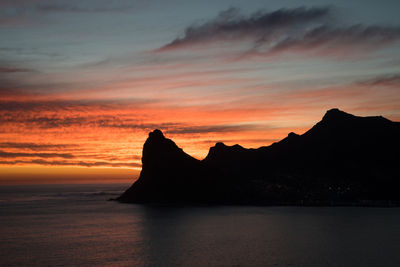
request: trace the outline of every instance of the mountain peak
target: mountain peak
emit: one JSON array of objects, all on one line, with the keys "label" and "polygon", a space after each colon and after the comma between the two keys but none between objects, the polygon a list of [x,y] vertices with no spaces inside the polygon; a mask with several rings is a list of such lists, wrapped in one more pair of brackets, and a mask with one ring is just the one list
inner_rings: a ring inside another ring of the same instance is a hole
[{"label": "mountain peak", "polygon": [[340,110],[338,108],[335,108],[328,110],[324,116],[322,120],[325,121],[329,120],[334,120],[350,118],[355,117],[355,116]]},{"label": "mountain peak", "polygon": [[224,148],[227,146],[222,142],[217,142],[215,145],[216,148]]},{"label": "mountain peak", "polygon": [[342,111],[338,108],[333,108],[329,110],[328,109],[327,113],[344,113],[346,112]]},{"label": "mountain peak", "polygon": [[155,129],[155,130],[149,133],[149,138],[160,139],[165,139],[165,138],[161,130],[157,129]]},{"label": "mountain peak", "polygon": [[240,150],[244,149],[243,147],[238,144],[236,144],[232,146],[228,146],[226,145],[222,142],[217,142],[214,147],[212,147],[210,148],[215,150],[222,151],[228,150],[226,151],[230,150],[228,151],[236,150]]},{"label": "mountain peak", "polygon": [[170,139],[166,138],[163,134],[161,130],[156,129],[148,134],[149,136],[146,141],[143,148],[143,153],[142,162],[145,163],[150,159],[154,159],[158,160],[166,157],[166,154],[173,153],[181,153],[181,149]]},{"label": "mountain peak", "polygon": [[230,154],[235,154],[242,153],[247,150],[241,146],[237,144],[236,144],[232,146],[225,145],[225,144],[221,142],[217,142],[214,147],[210,148],[207,156],[202,160],[205,162],[211,162],[217,160],[218,162],[221,158],[223,161],[225,157],[230,157]]}]

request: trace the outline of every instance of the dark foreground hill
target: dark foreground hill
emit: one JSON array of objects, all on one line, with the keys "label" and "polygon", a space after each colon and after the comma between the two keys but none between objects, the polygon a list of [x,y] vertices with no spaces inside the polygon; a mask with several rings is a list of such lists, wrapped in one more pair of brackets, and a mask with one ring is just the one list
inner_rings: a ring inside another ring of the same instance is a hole
[{"label": "dark foreground hill", "polygon": [[123,202],[144,203],[224,204],[255,204],[260,205],[277,204],[300,205],[398,205],[400,201],[400,162],[399,158],[400,144],[400,123],[391,121],[380,116],[374,117],[358,117],[333,108],[327,112],[322,120],[301,136],[292,132],[282,140],[269,146],[256,149],[246,149],[238,145],[230,146],[219,143],[211,148],[206,158],[200,161],[188,155],[171,140],[166,138],[159,129],[151,132],[143,148],[142,169],[139,179],[116,200]]}]

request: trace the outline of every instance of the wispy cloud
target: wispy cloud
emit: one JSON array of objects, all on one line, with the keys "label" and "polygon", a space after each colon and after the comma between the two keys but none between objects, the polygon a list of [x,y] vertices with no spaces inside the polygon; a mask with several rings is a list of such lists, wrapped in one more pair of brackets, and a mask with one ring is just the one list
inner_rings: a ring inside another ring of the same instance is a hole
[{"label": "wispy cloud", "polygon": [[5,148],[10,149],[8,148],[15,149],[28,149],[34,151],[59,150],[69,148],[76,147],[79,145],[73,144],[45,144],[41,143],[21,142],[0,142],[0,148]]},{"label": "wispy cloud", "polygon": [[12,158],[27,157],[31,157],[50,158],[68,158],[66,159],[74,158],[74,155],[67,153],[24,153],[16,152],[18,153],[12,152],[8,152],[0,150],[0,158]]},{"label": "wispy cloud", "polygon": [[0,28],[19,27],[23,27],[32,25],[32,23],[30,19],[20,15],[14,15],[12,16],[0,17]]},{"label": "wispy cloud", "polygon": [[286,52],[310,52],[318,55],[327,56],[339,56],[339,57],[355,55],[360,55],[366,52],[369,52],[394,43],[400,41],[400,27],[369,26],[359,25],[361,24],[347,27],[333,27],[325,25],[315,28],[312,30],[299,37],[293,37],[289,36],[279,42],[266,52],[266,54],[274,54]]},{"label": "wispy cloud", "polygon": [[285,53],[301,52],[321,56],[348,56],[352,53],[358,55],[385,47],[400,41],[400,27],[396,26],[363,25],[361,24],[344,26],[339,24],[332,9],[327,7],[317,8],[310,8],[301,7],[293,9],[282,9],[271,12],[260,11],[248,16],[241,15],[239,10],[232,8],[222,12],[213,20],[200,24],[187,27],[182,37],[177,38],[154,52],[165,52],[208,45],[217,42],[228,42],[232,44],[246,42],[250,44],[246,48],[235,51],[241,58],[249,56],[270,56]]},{"label": "wispy cloud", "polygon": [[[138,107],[155,102],[158,100],[136,99],[130,99],[126,101],[122,100],[118,101],[114,100],[56,100],[58,99],[50,100],[34,100],[35,96],[41,96],[39,95],[33,95],[22,93],[18,94],[21,100],[11,100],[0,101],[0,111],[21,111],[32,112],[55,111],[79,111],[84,112],[84,111],[100,109],[103,110],[115,110],[119,108],[128,108],[133,106]],[[26,101],[24,97],[28,98]],[[46,97],[51,99],[51,97]]]},{"label": "wispy cloud", "polygon": [[[19,127],[38,128],[44,130],[70,128],[79,127],[119,129],[124,130],[131,130],[150,131],[159,128],[170,134],[196,134],[219,133],[227,132],[250,131],[265,130],[272,127],[249,123],[245,124],[194,125],[187,122],[143,122],[135,119],[129,116],[118,116],[102,115],[90,116],[80,115],[68,116],[64,114],[52,114],[48,116],[38,115],[39,116],[25,115],[18,112],[13,114],[11,113],[0,119],[1,124],[19,125]],[[24,144],[0,143],[0,147],[30,148],[31,145],[36,148],[33,144],[28,143]],[[46,145],[36,145],[38,147],[46,148]],[[58,147],[55,144],[54,148]]]},{"label": "wispy cloud", "polygon": [[56,160],[51,161],[39,159],[35,159],[37,160],[24,160],[4,161],[0,161],[0,165],[6,165],[29,164],[41,165],[60,166],[70,166],[93,167],[141,167],[141,163],[134,163],[130,162],[126,163],[122,162],[101,162],[103,161],[97,162],[72,161]]},{"label": "wispy cloud", "polygon": [[126,12],[132,9],[132,6],[127,5],[125,6],[116,6],[111,4],[103,7],[88,7],[76,5],[58,4],[41,4],[37,6],[38,11],[49,12],[63,12],[84,13],[94,13],[115,12]]},{"label": "wispy cloud", "polygon": [[179,125],[179,123],[146,123],[136,120],[129,115],[124,115],[116,116],[101,114],[93,115],[75,114],[71,115],[65,114],[61,111],[47,115],[43,114],[30,114],[22,111],[20,112],[9,112],[4,116],[0,118],[0,123],[4,124],[17,125],[30,128],[32,127],[44,130],[49,129],[57,129],[78,127],[103,128],[109,128],[130,129],[151,130],[158,127],[163,127],[167,128]]},{"label": "wispy cloud", "polygon": [[184,48],[193,45],[216,41],[239,41],[245,38],[249,38],[253,40],[255,45],[278,40],[284,32],[301,27],[303,27],[325,18],[330,13],[330,9],[326,8],[306,8],[302,7],[294,9],[282,9],[272,12],[259,11],[249,16],[242,16],[237,8],[231,8],[225,11],[220,12],[216,18],[203,24],[191,26],[185,29],[183,37],[177,38],[159,49],[159,51],[166,51],[172,49]]},{"label": "wispy cloud", "polygon": [[367,79],[357,82],[357,84],[365,86],[385,86],[392,87],[394,86],[399,88],[400,86],[400,74],[389,74],[387,75],[382,75],[368,79]]},{"label": "wispy cloud", "polygon": [[42,12],[64,12],[87,13],[92,13],[115,12],[125,12],[130,10],[139,5],[128,0],[128,1],[123,0],[115,1],[94,1],[92,4],[91,1],[79,1],[71,0],[67,1],[61,0],[20,0],[14,1],[6,0],[2,0],[2,4],[16,13],[21,14],[25,14],[30,13],[34,10]]},{"label": "wispy cloud", "polygon": [[27,72],[31,72],[34,70],[29,69],[14,67],[5,67],[0,66],[0,74],[8,73],[12,73]]},{"label": "wispy cloud", "polygon": [[169,134],[190,134],[213,133],[224,133],[234,132],[245,131],[264,130],[271,127],[266,126],[262,126],[258,124],[241,124],[237,125],[216,125],[196,126],[192,126],[188,125],[184,126],[179,126],[171,128],[166,131]]}]

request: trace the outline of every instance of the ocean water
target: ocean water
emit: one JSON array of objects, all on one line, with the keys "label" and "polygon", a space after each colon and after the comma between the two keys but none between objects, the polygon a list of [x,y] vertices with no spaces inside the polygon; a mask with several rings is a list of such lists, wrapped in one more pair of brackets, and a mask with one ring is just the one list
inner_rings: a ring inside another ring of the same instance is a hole
[{"label": "ocean water", "polygon": [[400,208],[316,207],[258,207],[236,206],[193,207],[181,206],[176,207],[123,204],[105,200],[119,195],[128,185],[44,185],[39,186],[0,186],[0,266],[302,266],[307,267],[320,266],[400,266]]}]

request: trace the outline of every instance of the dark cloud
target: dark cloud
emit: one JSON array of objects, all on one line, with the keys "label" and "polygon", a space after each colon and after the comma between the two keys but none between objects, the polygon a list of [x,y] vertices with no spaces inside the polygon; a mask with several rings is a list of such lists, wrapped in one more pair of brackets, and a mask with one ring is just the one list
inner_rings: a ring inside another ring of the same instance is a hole
[{"label": "dark cloud", "polygon": [[19,27],[28,26],[31,24],[29,20],[26,17],[15,15],[13,16],[0,17],[0,28],[5,27],[5,28],[14,27]]},{"label": "dark cloud", "polygon": [[390,86],[400,87],[400,74],[392,74],[390,75],[384,75],[361,81],[358,82],[358,84],[368,86]]},{"label": "dark cloud", "polygon": [[[98,115],[84,115],[84,109],[90,110],[95,107],[89,105],[87,106],[83,105],[81,106],[57,105],[51,102],[44,104],[34,103],[6,102],[2,106],[0,101],[0,124],[5,125],[17,125],[30,128],[49,129],[75,127],[90,127],[111,128],[115,128],[131,130],[152,130],[156,128],[161,128],[166,129],[183,126],[179,123],[144,123],[140,120],[136,120],[129,115],[125,116],[124,115],[118,116],[100,114]],[[77,110],[82,111],[82,115],[80,114],[72,115],[64,112],[64,110],[68,110],[76,112]],[[106,106],[102,106],[103,110],[106,109]],[[48,115],[44,115],[44,112],[48,112]]]},{"label": "dark cloud", "polygon": [[71,154],[65,153],[19,153],[0,151],[0,158],[12,158],[27,157],[31,157],[50,158],[65,158],[70,159],[75,157]]},{"label": "dark cloud", "polygon": [[[33,127],[41,129],[46,129],[61,128],[77,126],[79,127],[86,126],[93,126],[94,122],[93,118],[77,116],[68,116],[60,114],[55,114],[46,116],[42,116],[35,114],[31,114],[23,112],[4,112],[0,118],[0,123],[4,125],[9,124],[18,124],[22,126],[29,127]],[[3,129],[6,130],[6,128]]]},{"label": "dark cloud", "polygon": [[0,65],[0,74],[3,73],[10,73],[27,72],[31,72],[34,70],[29,69],[13,67],[1,67]]},{"label": "dark cloud", "polygon": [[231,132],[249,130],[265,129],[267,127],[253,124],[231,125],[218,125],[196,126],[180,123],[171,122],[165,123],[142,123],[125,121],[122,119],[114,119],[112,120],[100,120],[96,122],[96,126],[100,127],[109,128],[132,129],[137,129],[147,131],[151,131],[155,129],[161,129],[169,134],[185,134],[206,133],[227,132]]},{"label": "dark cloud", "polygon": [[400,40],[400,27],[391,27],[371,26],[355,25],[347,27],[335,28],[329,26],[323,25],[305,33],[303,36],[295,37],[287,37],[276,44],[265,53],[272,54],[289,51],[294,51],[298,50],[304,52],[310,51],[312,50],[317,53],[321,53],[327,55],[346,53],[354,53],[358,54],[366,51],[370,51]]},{"label": "dark cloud", "polygon": [[59,160],[50,161],[39,159],[35,160],[26,160],[4,161],[0,161],[0,165],[7,165],[28,164],[46,165],[51,166],[72,166],[93,167],[141,167],[141,163],[135,163],[127,162],[129,163],[119,162],[114,163],[112,162],[98,162],[68,161],[63,161],[65,160],[57,161]]},{"label": "dark cloud", "polygon": [[29,112],[38,111],[42,111],[59,110],[66,109],[78,106],[85,106],[85,104],[74,101],[0,101],[0,111],[25,111]]},{"label": "dark cloud", "polygon": [[132,9],[132,6],[115,6],[111,4],[107,6],[103,7],[88,7],[75,5],[59,4],[41,4],[37,6],[38,11],[49,12],[63,12],[84,13],[94,13],[115,12],[126,12]]},{"label": "dark cloud", "polygon": [[18,143],[14,142],[1,142],[0,144],[0,148],[24,149],[28,149],[33,151],[54,150],[66,149],[67,148],[75,147],[78,145],[72,144],[41,144],[22,142]]},{"label": "dark cloud", "polygon": [[0,117],[0,123],[5,124],[19,124],[26,127],[33,127],[43,129],[67,128],[70,127],[91,127],[110,128],[129,129],[133,130],[137,129],[142,130],[152,130],[159,127],[164,128],[176,127],[182,124],[174,123],[144,123],[128,118],[122,116],[122,117],[106,115],[97,115],[89,116],[75,115],[71,116],[60,114],[54,114],[46,116],[27,114],[24,112],[7,112]]},{"label": "dark cloud", "polygon": [[[49,81],[41,83],[32,83],[28,81],[23,77],[9,77],[12,75],[6,75],[11,73],[9,72],[7,73],[1,73],[4,75],[0,75],[0,93],[3,94],[9,92],[14,92],[20,95],[41,95],[48,94],[49,91],[55,92],[59,92],[63,90],[73,90],[77,87],[77,83],[72,81],[68,82],[59,82]],[[34,73],[38,73],[40,71],[32,69],[30,70],[30,74]],[[19,74],[23,74],[23,72],[19,72]],[[18,74],[15,71],[14,74]]]},{"label": "dark cloud", "polygon": [[171,134],[191,134],[210,133],[231,132],[244,131],[261,129],[270,128],[268,127],[252,124],[242,124],[240,125],[219,125],[197,126],[189,126],[191,125],[175,127],[170,129],[166,129],[166,133]]},{"label": "dark cloud", "polygon": [[[18,127],[35,128],[46,130],[49,129],[59,129],[71,127],[114,128],[124,130],[132,130],[151,131],[158,128],[170,134],[193,134],[225,132],[232,132],[253,130],[264,130],[267,128],[271,128],[270,126],[254,124],[224,125],[213,125],[199,126],[186,123],[173,122],[153,123],[144,123],[140,120],[136,120],[128,115],[128,117],[121,116],[101,115],[92,115],[88,116],[80,115],[65,115],[61,113],[50,114],[47,116],[40,115],[40,112],[34,114],[27,112],[20,111],[14,112],[8,112],[6,110],[0,118],[0,124],[7,125],[18,125]],[[3,130],[7,130],[6,126]]]},{"label": "dark cloud", "polygon": [[329,8],[307,8],[302,7],[294,9],[282,9],[272,12],[259,11],[247,17],[240,15],[239,9],[231,8],[218,14],[214,20],[203,24],[190,26],[185,31],[184,36],[176,39],[161,48],[160,51],[178,48],[211,41],[222,40],[226,40],[231,41],[240,40],[246,37],[254,39],[254,43],[262,43],[274,40],[279,38],[283,31],[290,31],[300,27],[303,27],[327,18],[331,11]]},{"label": "dark cloud", "polygon": [[[160,101],[156,99],[138,99],[131,98],[126,100],[60,100],[38,101],[33,100],[31,101],[0,100],[0,111],[21,111],[32,112],[55,111],[65,110],[74,111],[102,110],[111,110],[121,108],[135,108]],[[37,95],[4,88],[4,93],[16,93],[13,95],[23,98],[33,98]],[[0,93],[2,91],[0,85]]]},{"label": "dark cloud", "polygon": [[26,120],[25,123],[32,124],[33,124],[43,129],[57,128],[61,128],[77,126],[81,127],[85,125],[91,125],[92,121],[89,120],[85,117],[81,117],[77,116],[71,117],[65,116],[63,117],[38,117]]},{"label": "dark cloud", "polygon": [[2,5],[11,9],[14,14],[31,15],[32,11],[47,12],[65,12],[88,13],[118,12],[126,12],[133,9],[134,7],[138,5],[130,0],[106,1],[98,1],[94,4],[87,1],[79,1],[71,0],[67,1],[63,0],[60,1],[54,0],[1,0]]},{"label": "dark cloud", "polygon": [[389,27],[373,25],[369,26],[361,25],[339,26],[335,19],[331,8],[309,8],[302,7],[293,9],[282,9],[272,12],[259,11],[249,16],[244,16],[236,9],[230,9],[219,14],[215,19],[205,23],[188,27],[182,37],[178,38],[155,51],[161,52],[189,47],[196,45],[205,45],[216,41],[235,42],[250,42],[250,46],[241,52],[241,56],[266,56],[286,52],[308,52],[324,56],[337,56],[347,52],[361,54],[400,41],[400,27]]},{"label": "dark cloud", "polygon": [[182,123],[172,123],[174,122],[168,123],[138,123],[126,121],[118,119],[119,120],[101,120],[97,122],[97,126],[106,128],[110,128],[131,129],[136,129],[147,130],[151,131],[157,128],[166,129],[174,128],[178,127],[182,127]]}]

